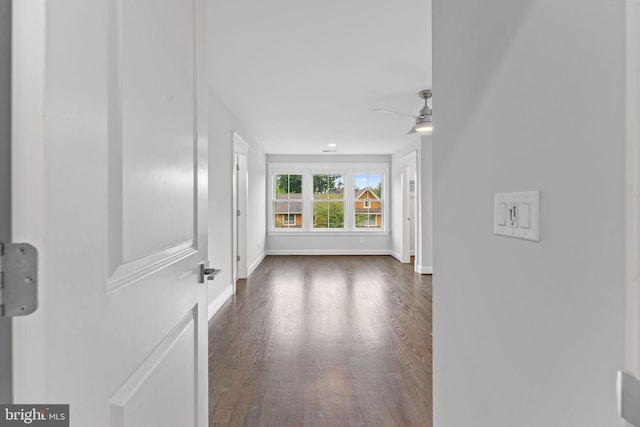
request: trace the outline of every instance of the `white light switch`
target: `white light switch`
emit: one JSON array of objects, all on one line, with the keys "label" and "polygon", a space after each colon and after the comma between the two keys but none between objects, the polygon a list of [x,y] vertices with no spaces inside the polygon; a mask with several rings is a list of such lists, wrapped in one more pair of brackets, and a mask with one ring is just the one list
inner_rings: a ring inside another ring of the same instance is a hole
[{"label": "white light switch", "polygon": [[520,227],[525,229],[529,229],[530,227],[530,207],[531,207],[530,203],[521,203],[520,206],[520,211],[519,215]]},{"label": "white light switch", "polygon": [[500,226],[505,226],[507,222],[507,207],[506,203],[499,203],[498,206],[496,213],[496,223]]},{"label": "white light switch", "polygon": [[534,192],[502,193],[495,194],[494,217],[494,234],[499,235],[522,239],[536,241],[540,241],[539,220],[540,192],[535,190]]}]

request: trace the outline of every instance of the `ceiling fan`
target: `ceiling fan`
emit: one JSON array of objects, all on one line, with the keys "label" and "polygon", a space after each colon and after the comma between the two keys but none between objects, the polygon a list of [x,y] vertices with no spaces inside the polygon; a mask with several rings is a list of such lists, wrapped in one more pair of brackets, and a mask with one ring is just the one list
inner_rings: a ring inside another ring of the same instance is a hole
[{"label": "ceiling fan", "polygon": [[430,89],[426,89],[419,92],[418,96],[425,101],[425,105],[419,112],[417,116],[411,114],[384,109],[374,109],[373,111],[389,113],[410,117],[415,119],[415,124],[407,134],[413,134],[418,132],[423,133],[433,130],[432,119],[432,109],[428,105],[428,99],[432,97],[432,93]]}]

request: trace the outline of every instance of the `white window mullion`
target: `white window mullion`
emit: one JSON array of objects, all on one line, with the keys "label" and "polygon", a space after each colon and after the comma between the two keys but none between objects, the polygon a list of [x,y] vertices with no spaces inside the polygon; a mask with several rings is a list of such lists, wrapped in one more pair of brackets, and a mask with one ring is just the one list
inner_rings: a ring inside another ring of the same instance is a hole
[{"label": "white window mullion", "polygon": [[305,169],[303,176],[303,213],[304,211],[303,220],[304,218],[303,227],[304,230],[311,230],[313,222],[313,181],[312,174],[310,169]]},{"label": "white window mullion", "polygon": [[345,179],[345,190],[344,194],[345,200],[345,229],[349,231],[353,231],[355,227],[354,216],[354,210],[353,195],[354,191],[353,180],[353,169],[347,169]]}]

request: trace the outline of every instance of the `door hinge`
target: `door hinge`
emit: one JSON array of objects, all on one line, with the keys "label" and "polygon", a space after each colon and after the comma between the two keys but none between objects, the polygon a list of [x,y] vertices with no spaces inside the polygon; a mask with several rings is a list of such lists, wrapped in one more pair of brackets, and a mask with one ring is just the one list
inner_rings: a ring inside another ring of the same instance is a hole
[{"label": "door hinge", "polygon": [[237,259],[238,263],[239,262],[241,258],[238,254]]},{"label": "door hinge", "polygon": [[237,210],[237,216],[241,216],[241,211],[239,210]]},{"label": "door hinge", "polygon": [[38,305],[37,294],[38,277],[37,272],[37,250],[32,245],[24,243],[0,243],[0,317],[8,317],[28,315],[36,310]]}]

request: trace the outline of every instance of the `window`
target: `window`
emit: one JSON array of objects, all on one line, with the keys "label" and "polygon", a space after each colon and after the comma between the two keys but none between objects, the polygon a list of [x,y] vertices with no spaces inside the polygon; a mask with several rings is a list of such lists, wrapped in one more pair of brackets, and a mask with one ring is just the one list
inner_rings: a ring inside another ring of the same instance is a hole
[{"label": "window", "polygon": [[354,202],[355,228],[382,228],[382,215],[383,211],[382,192],[382,182],[383,178],[382,174],[374,173],[366,174],[354,174]]},{"label": "window", "polygon": [[376,226],[379,216],[375,214],[369,214],[371,215],[367,215],[364,221],[364,224],[368,226]]},{"label": "window", "polygon": [[313,174],[313,228],[316,229],[322,228],[327,229],[339,229],[344,228],[344,176],[336,174]]},{"label": "window", "polygon": [[280,174],[275,176],[274,182],[275,186],[275,197],[273,202],[274,222],[274,228],[302,228],[303,203],[302,196],[302,175],[296,174]]},{"label": "window", "polygon": [[270,185],[270,204],[271,232],[342,233],[371,233],[388,232],[386,217],[388,207],[384,201],[388,196],[386,189],[389,165],[384,163],[269,163]]}]

